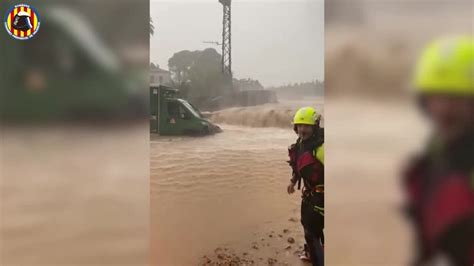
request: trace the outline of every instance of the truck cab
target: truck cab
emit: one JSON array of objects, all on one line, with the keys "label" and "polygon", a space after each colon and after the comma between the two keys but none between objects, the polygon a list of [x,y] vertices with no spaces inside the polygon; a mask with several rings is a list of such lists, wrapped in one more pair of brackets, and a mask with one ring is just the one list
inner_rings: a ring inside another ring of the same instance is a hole
[{"label": "truck cab", "polygon": [[160,85],[161,86],[150,86],[150,129],[151,133],[157,133],[160,135],[207,135],[221,132],[221,129],[203,117],[199,111],[191,104],[185,100],[178,98],[178,90],[168,87]]}]

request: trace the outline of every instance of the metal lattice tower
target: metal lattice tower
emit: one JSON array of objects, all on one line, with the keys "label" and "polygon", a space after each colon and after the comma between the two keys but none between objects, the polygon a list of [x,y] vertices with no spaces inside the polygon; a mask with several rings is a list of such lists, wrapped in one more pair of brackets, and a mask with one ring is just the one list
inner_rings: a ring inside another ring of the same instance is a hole
[{"label": "metal lattice tower", "polygon": [[222,69],[223,73],[232,77],[232,69],[231,64],[232,66],[231,47],[231,0],[218,0],[223,6],[223,21],[222,44]]}]

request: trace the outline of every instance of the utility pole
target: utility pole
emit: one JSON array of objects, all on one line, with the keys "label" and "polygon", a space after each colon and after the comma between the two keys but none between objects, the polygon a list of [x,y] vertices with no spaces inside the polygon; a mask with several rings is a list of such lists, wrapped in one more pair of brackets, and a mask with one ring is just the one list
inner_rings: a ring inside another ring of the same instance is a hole
[{"label": "utility pole", "polygon": [[231,0],[218,0],[223,6],[223,22],[222,41],[221,46],[222,44],[222,70],[225,75],[232,77],[232,72],[231,41]]}]

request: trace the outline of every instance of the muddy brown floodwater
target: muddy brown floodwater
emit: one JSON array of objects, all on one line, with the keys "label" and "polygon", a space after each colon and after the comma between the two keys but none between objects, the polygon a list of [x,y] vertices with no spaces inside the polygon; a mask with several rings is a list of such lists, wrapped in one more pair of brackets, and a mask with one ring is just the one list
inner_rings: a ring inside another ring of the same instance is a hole
[{"label": "muddy brown floodwater", "polygon": [[149,229],[149,209],[148,132],[149,128],[147,123],[139,124],[116,125],[111,128],[100,126],[89,127],[66,125],[53,125],[40,128],[29,126],[0,128],[0,265],[10,266],[31,265],[65,266],[88,265],[92,266],[115,265],[148,265]]},{"label": "muddy brown floodwater", "polygon": [[[191,265],[206,264],[208,260],[220,262],[231,261],[236,265],[252,264],[297,265],[301,263],[294,254],[303,243],[299,215],[300,194],[287,195],[286,190],[291,171],[287,163],[287,148],[296,138],[288,119],[286,128],[268,127],[251,127],[236,125],[220,124],[225,132],[212,136],[198,138],[178,137],[151,137],[151,208],[152,238],[151,253],[153,265]],[[261,107],[266,111],[272,108],[276,111],[295,108],[290,104]],[[289,243],[288,238],[294,238],[297,242]],[[246,111],[234,115],[250,115]],[[233,121],[248,121],[248,119],[238,119]]]}]

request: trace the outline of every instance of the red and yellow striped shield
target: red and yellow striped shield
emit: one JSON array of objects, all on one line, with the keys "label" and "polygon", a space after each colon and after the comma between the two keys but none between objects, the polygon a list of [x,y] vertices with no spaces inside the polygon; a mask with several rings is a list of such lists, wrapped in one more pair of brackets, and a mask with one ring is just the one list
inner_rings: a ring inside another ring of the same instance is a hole
[{"label": "red and yellow striped shield", "polygon": [[39,15],[35,8],[29,5],[23,4],[18,4],[11,8],[6,15],[5,22],[5,28],[10,35],[14,38],[20,40],[27,40],[32,38],[39,30],[41,24]]}]

